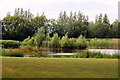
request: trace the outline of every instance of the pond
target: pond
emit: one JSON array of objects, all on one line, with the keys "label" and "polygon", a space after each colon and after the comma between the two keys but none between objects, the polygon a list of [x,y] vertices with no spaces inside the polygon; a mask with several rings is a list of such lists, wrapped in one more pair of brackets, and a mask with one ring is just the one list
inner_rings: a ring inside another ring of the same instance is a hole
[{"label": "pond", "polygon": [[[53,55],[57,56],[61,55],[68,56],[73,55],[77,53],[83,53],[81,52],[85,50],[81,50],[69,49],[51,49],[45,50],[43,49],[41,50],[43,55]],[[120,50],[112,49],[88,49],[88,51],[94,52],[98,52],[106,54],[111,54],[111,55],[115,53],[120,53]]]},{"label": "pond", "polygon": [[99,52],[107,54],[111,54],[118,53],[120,54],[120,50],[112,49],[88,49],[88,51],[95,52]]}]

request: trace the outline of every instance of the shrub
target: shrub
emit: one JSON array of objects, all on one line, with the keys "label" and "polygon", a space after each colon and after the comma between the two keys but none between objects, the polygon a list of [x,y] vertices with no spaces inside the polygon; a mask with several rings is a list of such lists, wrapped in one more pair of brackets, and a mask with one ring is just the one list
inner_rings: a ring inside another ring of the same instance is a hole
[{"label": "shrub", "polygon": [[73,55],[73,58],[89,58],[89,54],[87,53],[79,53],[81,54],[77,54]]},{"label": "shrub", "polygon": [[51,38],[48,32],[46,35],[46,37],[44,41],[42,41],[42,47],[48,47],[49,49],[50,45]]},{"label": "shrub", "polygon": [[0,40],[0,44],[2,44],[2,47],[5,48],[18,48],[19,47],[21,43],[19,41],[11,40]]},{"label": "shrub", "polygon": [[26,51],[25,56],[32,57],[37,57],[38,53],[39,52],[32,51],[31,52],[27,52]]},{"label": "shrub", "polygon": [[42,28],[39,28],[37,33],[35,35],[35,39],[34,40],[35,46],[40,47],[42,44],[42,42],[45,38],[45,32],[44,27],[40,27]]},{"label": "shrub", "polygon": [[84,50],[82,50],[76,54],[73,55],[74,58],[89,58],[89,54],[88,51]]},{"label": "shrub", "polygon": [[42,47],[49,48],[50,46],[50,41],[43,41],[42,44],[41,48]]},{"label": "shrub", "polygon": [[115,54],[117,53],[111,55],[109,54],[103,54],[99,52],[94,52],[86,51],[86,50],[79,53],[73,55],[72,57],[75,58],[118,58],[119,56],[119,54]]},{"label": "shrub", "polygon": [[22,53],[14,53],[14,52],[9,55],[12,57],[24,57],[24,54]]},{"label": "shrub", "polygon": [[102,54],[99,52],[92,52],[88,51],[89,57],[92,58],[102,58]]},{"label": "shrub", "polygon": [[2,56],[6,56],[13,57],[23,57],[25,55],[23,53],[15,52],[14,52],[11,50],[6,50],[8,51],[4,50],[2,52]]},{"label": "shrub", "polygon": [[62,49],[63,48],[69,48],[70,47],[69,43],[69,39],[67,33],[66,35],[62,37],[61,41],[60,41]]},{"label": "shrub", "polygon": [[81,37],[80,35],[76,41],[76,44],[79,49],[83,49],[87,48],[87,42],[85,38],[81,35]]},{"label": "shrub", "polygon": [[76,42],[76,38],[70,38],[69,41],[70,48],[74,48],[73,49],[77,48]]},{"label": "shrub", "polygon": [[102,54],[102,58],[112,58],[112,55],[108,54]]},{"label": "shrub", "polygon": [[113,55],[112,53],[112,58],[119,58],[119,54],[118,53],[114,53]]},{"label": "shrub", "polygon": [[100,49],[105,48],[115,48],[113,49],[117,48],[114,46],[118,46],[114,43],[115,42],[111,40],[113,39],[100,39],[94,38],[96,39],[91,39],[89,42],[89,48],[102,48]]},{"label": "shrub", "polygon": [[51,40],[50,45],[50,47],[55,48],[56,48],[60,47],[59,38],[57,33],[55,33]]},{"label": "shrub", "polygon": [[30,38],[30,36],[27,37],[29,38],[27,38],[22,42],[21,43],[21,47],[30,46],[35,46],[34,41],[34,37]]}]

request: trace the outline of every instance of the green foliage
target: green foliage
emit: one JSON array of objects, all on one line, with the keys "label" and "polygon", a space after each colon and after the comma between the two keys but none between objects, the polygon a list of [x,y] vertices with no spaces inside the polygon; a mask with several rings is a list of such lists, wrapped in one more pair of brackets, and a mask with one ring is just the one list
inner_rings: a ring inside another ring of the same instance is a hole
[{"label": "green foliage", "polygon": [[118,45],[118,42],[116,42],[117,38],[116,40],[112,39],[100,39],[94,38],[96,39],[92,39],[88,42],[89,48],[110,48],[117,49]]},{"label": "green foliage", "polygon": [[70,48],[76,49],[77,48],[76,43],[76,38],[70,38],[69,41]]},{"label": "green foliage", "polygon": [[42,47],[50,47],[50,44],[51,38],[48,32],[46,35],[46,38],[45,39],[42,43]]},{"label": "green foliage", "polygon": [[2,47],[5,48],[19,48],[19,47],[21,43],[19,41],[11,40],[0,40],[0,44],[2,44]]},{"label": "green foliage", "polygon": [[30,36],[29,36],[21,42],[21,46],[25,46],[29,45],[28,41],[30,40]]},{"label": "green foliage", "polygon": [[[35,33],[36,35],[37,30],[43,26],[44,26],[45,35],[47,33],[49,33],[52,37],[54,33],[58,33],[59,37],[62,38],[68,31],[68,37],[71,38],[76,38],[80,36],[78,35],[82,35],[86,37],[87,38],[119,38],[119,35],[120,31],[118,31],[120,22],[117,21],[119,20],[115,20],[111,25],[110,23],[107,14],[104,15],[102,14],[97,15],[95,21],[89,22],[89,17],[85,15],[81,12],[80,11],[76,12],[73,13],[71,10],[70,15],[69,14],[68,16],[66,11],[62,12],[62,10],[59,15],[58,19],[49,19],[49,21],[43,13],[40,17],[38,13],[37,16],[34,17],[32,13],[28,10],[26,11],[22,9],[24,8],[19,8],[15,9],[14,15],[11,15],[9,11],[6,16],[2,19],[4,20],[0,20],[0,24],[2,27],[2,38],[5,40],[17,40],[22,41],[28,37],[28,36],[32,37]],[[41,46],[42,42],[40,39],[39,43],[35,40],[36,47],[37,46]],[[38,44],[40,45],[37,45]]]},{"label": "green foliage", "polygon": [[27,19],[23,18],[25,17],[17,16],[7,16],[3,19],[2,32],[2,38],[6,40],[17,40],[21,41],[25,39],[26,37],[31,36],[33,35],[34,31],[33,32],[34,28],[31,26],[31,22]]},{"label": "green foliage", "polygon": [[69,43],[69,39],[67,33],[66,35],[62,37],[61,42],[61,47],[64,48],[69,48],[70,47]]},{"label": "green foliage", "polygon": [[113,55],[107,54],[103,54],[99,52],[94,52],[86,51],[86,50],[79,53],[73,55],[72,57],[75,58],[118,58],[119,54],[111,54]]},{"label": "green foliage", "polygon": [[2,52],[2,56],[6,56],[13,57],[24,57],[24,54],[19,52],[14,52],[11,50],[7,50],[7,51],[3,49]]},{"label": "green foliage", "polygon": [[30,52],[24,53],[25,57],[41,57],[37,55],[39,54],[38,53],[40,52],[32,51]]},{"label": "green foliage", "polygon": [[42,41],[45,39],[45,32],[44,27],[42,27],[38,29],[38,31],[35,36],[35,42],[34,40],[35,46],[40,47],[42,45]]},{"label": "green foliage", "polygon": [[78,37],[76,41],[76,44],[79,49],[85,49],[87,46],[87,42],[85,38],[86,37],[83,37],[82,35]]},{"label": "green foliage", "polygon": [[48,41],[52,40],[51,39],[50,34],[49,36],[49,32],[48,34],[47,32],[45,40]]},{"label": "green foliage", "polygon": [[15,15],[11,15],[10,12],[6,15],[7,16],[3,18],[2,23],[3,21],[2,26],[2,38],[6,40],[17,40],[22,41],[29,36],[31,36],[29,37],[33,36],[37,29],[41,27],[46,25],[45,22],[46,24],[47,20],[45,16],[44,15],[33,17],[34,15],[29,11],[31,10],[23,10],[23,8],[19,8],[15,9],[15,12],[13,14]]},{"label": "green foliage", "polygon": [[55,48],[61,47],[60,46],[60,42],[58,41],[60,41],[57,33],[55,33],[53,37],[51,39],[50,47]]},{"label": "green foliage", "polygon": [[27,37],[29,38],[27,38],[23,41],[21,43],[21,47],[30,46],[35,46],[34,41],[34,37],[30,38],[30,36]]},{"label": "green foliage", "polygon": [[102,54],[102,58],[112,58],[112,55],[108,54]]},{"label": "green foliage", "polygon": [[114,53],[113,55],[112,53],[112,58],[119,58],[119,53]]}]

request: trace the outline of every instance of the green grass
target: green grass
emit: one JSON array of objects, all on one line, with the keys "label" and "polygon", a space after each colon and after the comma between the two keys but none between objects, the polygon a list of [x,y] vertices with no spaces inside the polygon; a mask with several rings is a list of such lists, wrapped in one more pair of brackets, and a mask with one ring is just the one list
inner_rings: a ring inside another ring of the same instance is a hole
[{"label": "green grass", "polygon": [[93,59],[81,58],[83,59],[79,58],[16,58],[4,57],[2,58],[3,64],[3,78],[118,78],[118,59],[97,59],[91,58]]}]

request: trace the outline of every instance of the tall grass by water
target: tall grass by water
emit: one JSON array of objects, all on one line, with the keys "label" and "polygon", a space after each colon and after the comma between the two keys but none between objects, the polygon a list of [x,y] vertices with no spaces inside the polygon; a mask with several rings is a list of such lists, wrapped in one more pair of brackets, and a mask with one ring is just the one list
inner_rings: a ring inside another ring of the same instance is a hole
[{"label": "tall grass by water", "polygon": [[120,39],[106,39],[102,38],[104,39],[100,38],[101,39],[97,38],[99,39],[95,38],[93,39],[88,39],[88,42],[89,48],[96,49],[119,49],[120,45],[119,43]]}]

